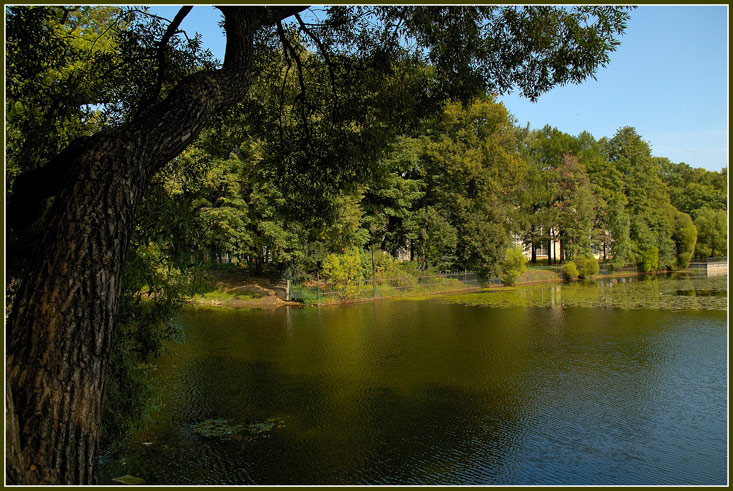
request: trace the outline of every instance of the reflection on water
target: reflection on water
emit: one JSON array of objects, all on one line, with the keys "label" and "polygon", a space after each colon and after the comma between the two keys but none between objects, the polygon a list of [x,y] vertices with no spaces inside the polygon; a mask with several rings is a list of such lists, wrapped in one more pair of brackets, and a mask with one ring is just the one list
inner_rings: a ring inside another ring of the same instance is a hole
[{"label": "reflection on water", "polygon": [[579,307],[629,309],[656,309],[680,311],[691,310],[727,310],[727,277],[715,277],[693,276],[678,273],[669,278],[650,276],[608,279],[592,282],[574,282],[569,284],[531,285],[512,288],[501,288],[468,294],[463,294],[444,297],[441,301],[466,305],[493,307]]},{"label": "reflection on water", "polygon": [[[600,308],[570,308],[568,299],[587,297],[573,286],[551,285],[523,297],[529,307],[469,305],[452,296],[425,301],[390,301],[341,307],[247,311],[194,309],[184,317],[187,341],[162,358],[154,382],[161,395],[161,406],[134,437],[124,457],[103,459],[99,483],[126,473],[155,484],[726,484],[726,311],[632,308]],[[680,298],[676,291],[720,291],[718,283],[694,283],[692,289],[661,278],[646,285],[639,281],[631,286]],[[623,289],[631,284],[619,282],[590,288]],[[720,299],[715,294],[697,298]],[[461,297],[481,299],[481,294]]]}]

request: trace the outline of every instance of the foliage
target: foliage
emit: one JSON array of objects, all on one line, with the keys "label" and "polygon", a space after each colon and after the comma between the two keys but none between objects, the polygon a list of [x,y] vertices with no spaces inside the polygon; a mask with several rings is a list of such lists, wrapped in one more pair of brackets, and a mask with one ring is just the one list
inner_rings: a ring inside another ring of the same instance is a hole
[{"label": "foliage", "polygon": [[651,246],[646,249],[642,251],[640,255],[637,258],[637,265],[639,270],[643,272],[649,272],[657,270],[659,267],[659,254],[658,250],[655,246]]},{"label": "foliage", "polygon": [[558,169],[558,192],[554,205],[558,210],[558,224],[562,233],[566,257],[573,258],[581,254],[590,254],[590,234],[594,212],[593,207],[596,200],[589,182],[585,169],[575,157],[565,154]]},{"label": "foliage", "polygon": [[561,270],[564,280],[571,280],[577,278],[579,275],[579,273],[575,262],[569,261],[562,266]]},{"label": "foliage", "polygon": [[676,164],[660,156],[657,160],[660,170],[660,176],[669,189],[671,204],[681,212],[691,214],[696,210],[704,207],[708,207],[715,210],[725,210],[727,205],[727,167],[718,172],[713,172],[700,168],[693,168],[683,162]]},{"label": "foliage", "polygon": [[725,210],[714,210],[706,206],[693,212],[694,220],[694,224],[697,230],[697,243],[695,247],[695,255],[701,259],[708,257],[719,255],[726,255],[727,243],[727,218]]},{"label": "foliage", "polygon": [[599,271],[599,265],[597,259],[593,256],[578,256],[575,261],[577,268],[577,277],[588,280],[592,279]]},{"label": "foliage", "polygon": [[355,248],[351,249],[341,254],[330,254],[325,257],[322,266],[322,272],[324,280],[333,283],[340,299],[345,300],[354,298],[358,295],[360,280],[362,279],[361,270],[361,255],[359,249]]},{"label": "foliage", "polygon": [[503,283],[510,286],[515,284],[516,280],[527,270],[526,262],[522,247],[511,247],[506,250],[506,254],[504,259],[501,263],[501,278]]},{"label": "foliage", "polygon": [[436,208],[429,206],[418,210],[411,215],[408,226],[410,231],[406,236],[411,240],[411,244],[418,256],[418,261],[422,269],[435,268],[439,270],[448,270],[456,261],[455,253],[458,240],[458,233],[455,227]]},{"label": "foliage", "polygon": [[620,128],[611,140],[602,140],[603,151],[609,161],[624,176],[623,189],[630,221],[630,237],[632,254],[638,258],[648,255],[652,247],[657,251],[656,267],[673,267],[676,262],[675,244],[671,237],[674,224],[675,208],[670,204],[667,190],[659,175],[663,173],[659,160],[652,157],[650,147],[638,134],[633,127]]},{"label": "foliage", "polygon": [[607,227],[607,234],[605,234],[605,249],[608,259],[607,263],[610,270],[617,270],[624,266],[631,258],[630,223],[629,216],[623,204],[625,200],[622,195],[620,198],[611,200],[607,210],[605,223]]},{"label": "foliage", "polygon": [[[435,232],[431,238],[437,252],[425,252],[433,256],[449,256],[452,248],[452,234],[448,225],[454,227],[459,238],[455,245],[456,266],[473,270],[484,277],[496,275],[499,261],[503,258],[508,238],[507,223],[511,223],[514,209],[518,207],[518,190],[526,171],[526,164],[516,152],[519,136],[506,109],[492,98],[479,98],[468,105],[453,103],[446,105],[442,115],[428,125],[421,139],[423,146],[418,156],[420,164],[414,175],[424,182],[425,195],[420,204],[427,210],[414,216],[418,220],[429,219]],[[420,238],[413,236],[423,248]],[[441,260],[442,266],[448,261]]]},{"label": "foliage", "polygon": [[676,249],[676,269],[683,269],[688,266],[694,252],[698,232],[689,215],[678,211],[675,215],[673,232],[672,237],[675,243]]},{"label": "foliage", "polygon": [[[117,124],[144,105],[154,102],[149,99],[157,74],[156,48],[167,25],[145,11],[131,7],[101,6],[13,6],[8,8],[7,89],[9,164],[10,175],[41,165],[77,138],[90,135],[109,125]],[[200,38],[172,37],[166,55],[168,88],[188,72],[205,67],[213,67],[210,53],[201,49]]]}]

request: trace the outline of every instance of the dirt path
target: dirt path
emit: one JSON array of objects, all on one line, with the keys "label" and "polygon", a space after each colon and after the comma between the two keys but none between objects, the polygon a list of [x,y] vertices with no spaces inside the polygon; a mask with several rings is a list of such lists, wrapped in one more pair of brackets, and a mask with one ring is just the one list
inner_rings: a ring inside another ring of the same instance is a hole
[{"label": "dirt path", "polygon": [[216,293],[221,293],[220,298],[209,298],[202,296],[196,296],[193,300],[194,304],[221,307],[271,309],[283,306],[303,306],[299,303],[287,301],[280,298],[272,287],[269,278],[246,278],[241,275],[227,271],[211,271],[212,281],[216,289]]}]

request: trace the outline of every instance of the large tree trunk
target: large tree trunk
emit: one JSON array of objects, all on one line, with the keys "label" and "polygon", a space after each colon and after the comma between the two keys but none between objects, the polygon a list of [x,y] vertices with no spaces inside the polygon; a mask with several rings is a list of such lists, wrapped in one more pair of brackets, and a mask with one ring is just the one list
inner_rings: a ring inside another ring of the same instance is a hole
[{"label": "large tree trunk", "polygon": [[47,216],[45,232],[24,275],[8,321],[7,340],[7,408],[14,408],[16,414],[7,416],[14,425],[7,425],[8,456],[7,475],[13,480],[28,484],[94,483],[96,478],[102,397],[125,256],[136,208],[152,175],[193,141],[210,118],[223,108],[242,99],[249,87],[253,35],[263,22],[271,21],[274,9],[224,7],[227,48],[223,68],[215,72],[199,72],[185,79],[160,103],[140,118],[123,127],[96,135],[68,156],[69,183],[57,196]]}]

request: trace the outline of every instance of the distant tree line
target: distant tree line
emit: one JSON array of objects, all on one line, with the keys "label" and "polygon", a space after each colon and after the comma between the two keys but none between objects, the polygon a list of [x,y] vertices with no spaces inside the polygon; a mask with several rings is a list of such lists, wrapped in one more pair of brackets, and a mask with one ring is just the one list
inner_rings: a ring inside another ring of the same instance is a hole
[{"label": "distant tree line", "polygon": [[[518,128],[506,108],[489,95],[465,103],[447,102],[438,115],[422,120],[416,130],[398,135],[364,175],[355,174],[346,187],[330,189],[316,216],[296,211],[302,197],[277,185],[277,165],[267,158],[267,135],[236,142],[218,154],[209,150],[215,142],[221,145],[221,131],[207,133],[160,176],[161,195],[179,207],[187,203],[186,219],[193,220],[197,234],[189,250],[191,260],[220,261],[221,254],[258,275],[265,267],[291,278],[313,277],[328,256],[375,248],[409,260],[422,270],[471,270],[486,276],[500,275],[500,263],[517,238],[530,250],[533,263],[541,247],[552,264],[594,254],[612,270],[633,262],[643,271],[686,268],[691,259],[726,254],[726,168],[717,173],[652,156],[650,147],[632,127],[620,128],[613,137],[597,140],[586,131],[575,137],[548,126],[541,129]],[[195,182],[195,186],[184,191],[178,182]],[[195,179],[181,173],[196,168]]]}]

